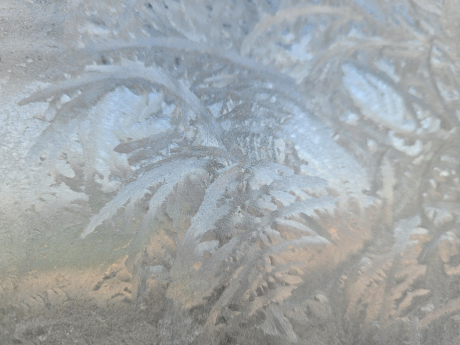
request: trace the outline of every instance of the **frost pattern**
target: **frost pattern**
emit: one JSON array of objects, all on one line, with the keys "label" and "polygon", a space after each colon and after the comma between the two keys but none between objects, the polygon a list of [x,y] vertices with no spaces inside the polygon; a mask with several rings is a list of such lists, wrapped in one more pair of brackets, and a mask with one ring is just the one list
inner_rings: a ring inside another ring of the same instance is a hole
[{"label": "frost pattern", "polygon": [[415,123],[406,117],[407,110],[404,104],[403,98],[382,81],[374,77],[369,73],[361,73],[354,67],[350,65],[343,65],[344,79],[343,77],[344,84],[348,89],[353,100],[360,109],[363,115],[378,123],[388,127],[399,132],[410,132],[415,130]]},{"label": "frost pattern", "polygon": [[25,288],[10,302],[4,293],[18,284],[9,281],[0,287],[0,301],[14,305],[19,312],[34,315],[53,305],[81,299],[78,285],[98,308],[128,308],[148,319],[159,344],[313,343],[388,344],[401,339],[410,344],[429,344],[432,329],[458,316],[460,305],[455,287],[459,276],[459,197],[458,78],[457,49],[450,38],[458,33],[452,2],[418,0],[393,3],[382,1],[201,1],[181,1],[113,3],[71,2],[73,20],[65,28],[67,50],[78,57],[55,68],[61,71],[8,96],[0,133],[3,137],[1,171],[17,171],[17,177],[6,179],[0,213],[3,228],[18,223],[28,231],[1,235],[10,262],[23,233],[29,249],[19,258],[39,269],[58,266],[82,269],[110,261],[103,274],[90,272],[80,284],[77,274],[58,287],[31,280],[29,296]]}]

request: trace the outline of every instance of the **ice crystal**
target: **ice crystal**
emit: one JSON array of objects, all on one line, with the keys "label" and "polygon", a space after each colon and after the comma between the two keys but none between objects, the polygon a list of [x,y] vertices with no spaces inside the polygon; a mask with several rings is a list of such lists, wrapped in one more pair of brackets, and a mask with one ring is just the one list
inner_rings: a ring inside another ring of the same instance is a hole
[{"label": "ice crystal", "polygon": [[[162,344],[311,343],[391,343],[402,331],[411,344],[425,344],[431,328],[460,310],[458,299],[451,291],[459,274],[459,136],[458,48],[452,40],[458,32],[453,1],[419,0],[397,2],[352,0],[296,1],[133,1],[111,3],[104,1],[69,1],[66,23],[59,23],[60,30],[38,41],[47,47],[57,47],[43,73],[22,81],[0,79],[2,110],[0,118],[2,198],[0,208],[0,273],[9,277],[0,288],[0,302],[32,317],[55,305],[84,300],[102,310],[128,307],[154,329],[155,341]],[[29,274],[55,271],[55,283],[33,280]],[[14,343],[34,332],[15,330]],[[19,278],[11,276],[13,265]]]}]

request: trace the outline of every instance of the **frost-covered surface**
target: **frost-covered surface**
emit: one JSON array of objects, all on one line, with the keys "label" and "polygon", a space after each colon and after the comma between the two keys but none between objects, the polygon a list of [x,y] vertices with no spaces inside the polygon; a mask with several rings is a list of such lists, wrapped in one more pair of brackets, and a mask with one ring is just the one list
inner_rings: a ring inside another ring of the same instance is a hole
[{"label": "frost-covered surface", "polygon": [[458,34],[459,11],[454,1],[421,0],[401,1],[279,1],[71,1],[63,2],[17,0],[0,6],[1,33],[0,69],[0,343],[191,344],[456,344],[458,339],[460,258],[459,143]]}]

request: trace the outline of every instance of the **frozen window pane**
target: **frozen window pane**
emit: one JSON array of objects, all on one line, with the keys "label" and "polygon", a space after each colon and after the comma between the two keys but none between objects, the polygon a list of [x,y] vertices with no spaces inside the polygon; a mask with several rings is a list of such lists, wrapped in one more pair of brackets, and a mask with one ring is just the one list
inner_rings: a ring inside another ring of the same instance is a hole
[{"label": "frozen window pane", "polygon": [[401,344],[458,344],[460,255],[459,146],[459,7],[454,0],[365,0],[141,1],[74,1],[4,0],[0,6],[0,344]]}]

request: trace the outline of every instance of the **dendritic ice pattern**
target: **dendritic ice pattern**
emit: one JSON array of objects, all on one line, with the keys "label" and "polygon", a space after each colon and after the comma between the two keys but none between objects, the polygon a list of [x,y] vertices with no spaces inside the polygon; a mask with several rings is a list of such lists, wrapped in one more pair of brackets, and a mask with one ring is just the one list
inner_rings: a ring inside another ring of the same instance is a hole
[{"label": "dendritic ice pattern", "polygon": [[460,55],[460,7],[455,0],[251,0],[98,1],[9,0],[0,5],[0,344],[218,344],[411,344],[460,344],[460,91],[459,87]]}]

